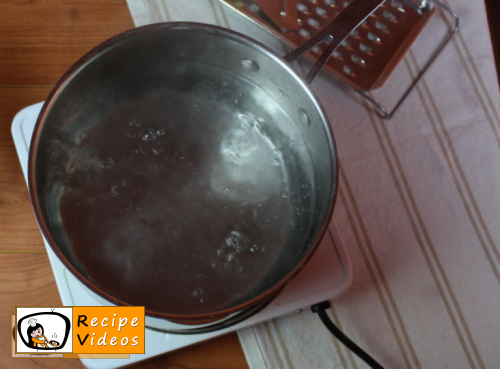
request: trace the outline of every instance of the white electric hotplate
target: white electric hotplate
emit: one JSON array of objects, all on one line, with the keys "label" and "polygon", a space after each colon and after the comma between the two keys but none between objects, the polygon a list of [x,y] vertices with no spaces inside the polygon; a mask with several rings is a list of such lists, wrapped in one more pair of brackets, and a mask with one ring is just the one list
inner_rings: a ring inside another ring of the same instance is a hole
[{"label": "white electric hotplate", "polygon": [[[145,354],[131,354],[129,359],[82,359],[83,364],[87,367],[93,369],[110,369],[128,365],[179,349],[215,337],[291,313],[299,313],[313,304],[338,297],[349,288],[352,280],[352,268],[346,250],[335,223],[332,221],[330,228],[316,252],[304,269],[279,295],[273,302],[260,312],[244,321],[233,326],[215,332],[193,335],[177,335],[161,333],[146,329],[145,342]],[[102,300],[80,282],[69,272],[44,240],[51,265],[62,301],[65,306],[103,306]],[[15,117],[12,126],[12,134],[25,178],[27,179],[28,153],[31,138],[35,124],[43,103],[39,103],[22,109]],[[152,318],[146,317],[146,326]],[[308,309],[305,313],[310,313]]]}]

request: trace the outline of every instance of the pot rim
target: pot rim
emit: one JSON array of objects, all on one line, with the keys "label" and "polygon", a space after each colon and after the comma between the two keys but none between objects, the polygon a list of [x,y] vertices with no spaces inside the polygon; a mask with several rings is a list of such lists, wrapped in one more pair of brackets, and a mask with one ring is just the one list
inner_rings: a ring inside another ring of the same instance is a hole
[{"label": "pot rim", "polygon": [[329,226],[333,213],[338,187],[338,170],[336,145],[329,120],[321,104],[307,83],[275,52],[261,43],[247,36],[229,29],[213,25],[190,22],[167,22],[148,25],[132,29],[119,34],[103,42],[89,51],[68,69],[54,87],[45,101],[36,122],[30,144],[28,160],[28,185],[31,203],[38,224],[43,236],[64,266],[82,283],[93,292],[110,302],[119,306],[133,306],[128,303],[114,297],[93,283],[76,269],[67,259],[57,245],[43,216],[36,188],[35,174],[36,168],[36,153],[44,122],[49,111],[60,92],[65,86],[77,73],[101,54],[118,43],[140,33],[157,31],[161,29],[187,29],[207,32],[215,36],[222,36],[247,45],[271,57],[289,72],[306,91],[323,120],[328,140],[330,154],[332,158],[332,174],[328,208],[320,229],[308,252],[293,270],[276,284],[252,299],[248,301],[226,309],[206,313],[181,315],[166,313],[145,309],[146,316],[176,321],[189,320],[204,320],[218,317],[222,319],[226,316],[246,309],[268,298],[282,289],[300,272],[319,246]]}]

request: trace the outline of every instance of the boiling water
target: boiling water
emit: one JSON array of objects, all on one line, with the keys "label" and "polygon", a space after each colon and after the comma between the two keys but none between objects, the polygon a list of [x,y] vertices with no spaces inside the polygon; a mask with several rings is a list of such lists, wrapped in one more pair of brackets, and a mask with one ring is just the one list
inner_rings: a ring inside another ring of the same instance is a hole
[{"label": "boiling water", "polygon": [[114,106],[108,114],[87,119],[76,136],[63,138],[68,144],[69,160],[65,163],[64,186],[59,204],[62,224],[75,257],[94,283],[113,296],[132,305],[145,305],[148,310],[177,314],[195,314],[227,308],[261,293],[281,277],[275,270],[290,272],[278,264],[279,259],[288,259],[284,254],[298,252],[310,227],[310,214],[314,197],[311,169],[306,149],[294,124],[279,106],[258,87],[224,71],[213,70],[210,78],[206,77],[206,66],[188,66],[189,84],[178,77],[162,80],[161,87],[156,88],[153,78],[130,103]]}]

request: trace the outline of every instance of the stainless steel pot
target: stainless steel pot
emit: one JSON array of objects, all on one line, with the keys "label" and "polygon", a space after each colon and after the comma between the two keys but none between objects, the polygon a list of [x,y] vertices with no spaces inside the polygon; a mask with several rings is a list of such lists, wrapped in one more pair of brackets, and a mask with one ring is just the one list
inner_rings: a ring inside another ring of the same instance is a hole
[{"label": "stainless steel pot", "polygon": [[49,96],[39,116],[31,142],[29,165],[29,187],[36,218],[46,239],[67,268],[84,284],[106,300],[119,305],[144,305],[148,315],[176,322],[202,322],[247,310],[256,311],[272,299],[304,266],[319,245],[332,215],[337,186],[336,152],[329,122],[320,104],[306,83],[287,64],[327,37],[331,45],[306,78],[309,83],[336,46],[383,1],[377,0],[356,0],[323,31],[283,59],[255,40],[223,28],[193,23],[164,23],[134,29],[110,39],[88,53],[65,74]]}]

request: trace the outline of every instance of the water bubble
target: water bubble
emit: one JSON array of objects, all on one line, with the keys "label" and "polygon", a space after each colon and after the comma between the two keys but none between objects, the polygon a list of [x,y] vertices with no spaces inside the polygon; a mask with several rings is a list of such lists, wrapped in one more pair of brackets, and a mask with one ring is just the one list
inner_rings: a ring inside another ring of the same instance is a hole
[{"label": "water bubble", "polygon": [[202,288],[199,287],[197,288],[193,291],[191,293],[192,296],[196,298],[201,298],[203,296],[204,292]]},{"label": "water bubble", "polygon": [[229,262],[235,259],[236,255],[236,253],[235,252],[231,252],[227,254],[226,258],[228,262]]},{"label": "water bubble", "polygon": [[159,148],[154,148],[153,146],[152,151],[155,156],[157,156],[163,152],[163,149]]},{"label": "water bubble", "polygon": [[279,159],[275,158],[273,158],[270,163],[273,166],[279,166],[280,164],[280,163]]},{"label": "water bubble", "polygon": [[141,125],[141,123],[136,121],[135,118],[133,118],[128,122],[129,126],[135,126],[140,127]]},{"label": "water bubble", "polygon": [[79,138],[82,140],[86,139],[88,137],[86,133],[80,133]]},{"label": "water bubble", "polygon": [[217,251],[217,256],[223,258],[224,256],[224,250],[220,249],[218,250]]},{"label": "water bubble", "polygon": [[112,197],[115,197],[119,195],[119,194],[116,190],[116,188],[119,186],[111,186],[111,191]]},{"label": "water bubble", "polygon": [[160,136],[165,134],[165,130],[162,128],[161,128],[157,130],[156,133],[159,137]]},{"label": "water bubble", "polygon": [[231,231],[227,237],[226,235],[225,241],[225,245],[229,247],[232,247],[239,253],[243,252],[249,245],[249,239],[242,233],[238,231]]},{"label": "water bubble", "polygon": [[153,141],[157,136],[154,130],[149,128],[146,128],[142,133],[142,139],[145,141]]},{"label": "water bubble", "polygon": [[257,245],[253,245],[250,249],[250,252],[254,253],[258,250],[258,246]]},{"label": "water bubble", "polygon": [[261,246],[261,251],[263,254],[266,250],[266,246]]},{"label": "water bubble", "polygon": [[245,272],[244,271],[244,267],[241,267],[237,270],[241,273]]},{"label": "water bubble", "polygon": [[224,188],[223,192],[226,194],[229,194],[231,192],[229,188],[225,187],[227,188]]},{"label": "water bubble", "polygon": [[[258,143],[253,135],[249,134],[246,127],[245,130],[241,129],[232,129],[223,138],[221,143],[220,150],[223,157],[226,162],[231,162],[236,164],[240,164],[257,150],[258,146]],[[242,117],[241,120],[245,123]]]},{"label": "water bubble", "polygon": [[282,194],[282,198],[288,198],[288,194],[284,192]]}]

